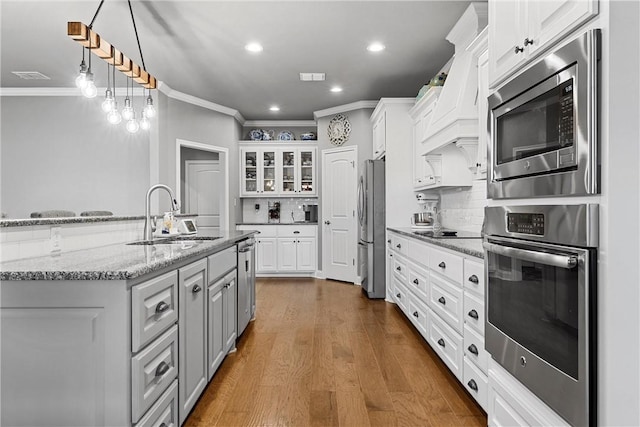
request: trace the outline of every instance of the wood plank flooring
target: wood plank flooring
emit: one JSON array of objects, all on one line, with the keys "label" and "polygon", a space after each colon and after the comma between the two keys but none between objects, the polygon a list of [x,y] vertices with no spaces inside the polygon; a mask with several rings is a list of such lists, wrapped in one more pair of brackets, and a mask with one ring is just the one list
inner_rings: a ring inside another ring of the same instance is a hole
[{"label": "wood plank flooring", "polygon": [[338,426],[342,427],[379,426],[487,426],[486,415],[453,376],[395,305],[379,300],[369,300],[363,296],[359,287],[340,282],[312,279],[269,278],[257,280],[257,314],[238,342],[237,352],[228,355],[187,420],[184,426]]}]

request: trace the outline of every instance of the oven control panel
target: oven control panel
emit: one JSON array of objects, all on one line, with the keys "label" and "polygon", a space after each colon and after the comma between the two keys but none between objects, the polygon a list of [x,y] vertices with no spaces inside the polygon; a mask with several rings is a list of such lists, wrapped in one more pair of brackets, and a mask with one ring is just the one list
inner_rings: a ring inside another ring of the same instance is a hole
[{"label": "oven control panel", "polygon": [[510,211],[507,215],[507,232],[535,235],[544,235],[545,223],[544,214],[536,213],[512,213]]}]

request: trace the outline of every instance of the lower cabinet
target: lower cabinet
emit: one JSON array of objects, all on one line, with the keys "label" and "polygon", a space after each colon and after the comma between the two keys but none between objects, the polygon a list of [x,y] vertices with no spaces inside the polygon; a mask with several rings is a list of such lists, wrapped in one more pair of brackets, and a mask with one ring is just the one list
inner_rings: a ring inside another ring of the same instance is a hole
[{"label": "lower cabinet", "polygon": [[315,271],[317,262],[316,238],[277,238],[277,245],[278,271]]},{"label": "lower cabinet", "polygon": [[208,382],[207,357],[207,304],[205,288],[207,287],[207,260],[203,259],[179,269],[179,380],[180,424],[184,421]]},{"label": "lower cabinet", "polygon": [[225,347],[227,352],[235,347],[235,343],[237,335],[237,289],[236,274],[235,271],[226,277],[226,287],[223,292],[223,311]]},{"label": "lower cabinet", "polygon": [[256,239],[256,256],[257,262],[256,269],[256,273],[270,273],[278,271],[277,242],[277,238],[273,237],[260,237]]},{"label": "lower cabinet", "polygon": [[162,395],[149,410],[145,415],[135,426],[138,427],[158,427],[162,426],[169,427],[176,427],[180,425],[178,417],[178,381],[174,380],[172,384]]}]

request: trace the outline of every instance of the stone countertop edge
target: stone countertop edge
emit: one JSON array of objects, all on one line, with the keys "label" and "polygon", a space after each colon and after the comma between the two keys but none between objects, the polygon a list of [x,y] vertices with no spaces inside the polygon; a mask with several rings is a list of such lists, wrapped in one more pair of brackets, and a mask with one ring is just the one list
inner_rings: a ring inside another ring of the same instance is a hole
[{"label": "stone countertop edge", "polygon": [[482,246],[483,239],[460,238],[448,239],[436,239],[416,234],[409,228],[395,228],[387,227],[387,230],[418,240],[448,249],[479,258],[484,259],[484,250]]},{"label": "stone countertop edge", "polygon": [[204,240],[194,246],[185,247],[179,242],[172,244],[146,245],[129,245],[121,243],[83,250],[67,252],[63,254],[16,260],[0,263],[0,281],[61,280],[127,280],[136,278],[170,266],[175,263],[209,253],[215,253],[217,249],[222,250],[255,234],[251,231],[235,231],[215,240]]},{"label": "stone countertop edge", "polygon": [[318,225],[318,222],[301,222],[279,223],[275,223],[255,222],[241,222],[243,223],[239,223],[235,224],[238,226],[242,226],[261,225],[259,226],[268,225]]},{"label": "stone countertop edge", "polygon": [[[26,226],[49,225],[84,223],[92,223],[116,221],[141,220],[145,219],[145,215],[139,215],[137,216],[89,216],[83,217],[79,216],[75,217],[43,218],[6,219],[0,221],[0,228]],[[185,217],[197,217],[197,214],[175,214],[174,216],[178,218]],[[155,214],[156,217],[162,217],[163,214]]]}]

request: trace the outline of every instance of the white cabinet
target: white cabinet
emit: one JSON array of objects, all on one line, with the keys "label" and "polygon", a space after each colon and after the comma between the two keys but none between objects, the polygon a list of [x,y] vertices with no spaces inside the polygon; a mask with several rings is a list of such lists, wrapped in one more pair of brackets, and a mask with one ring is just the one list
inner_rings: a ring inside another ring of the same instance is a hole
[{"label": "white cabinet", "polygon": [[373,158],[378,159],[385,155],[386,149],[386,111],[381,111],[376,117],[373,121],[372,132],[373,130]]},{"label": "white cabinet", "polygon": [[413,157],[414,161],[413,170],[413,185],[414,189],[418,190],[424,187],[428,183],[429,169],[425,160],[426,149],[424,145],[427,137],[428,128],[442,87],[432,87],[427,92],[416,104],[409,112],[413,120]]},{"label": "white cabinet", "polygon": [[571,0],[546,1],[518,0],[506,1],[492,0],[489,4],[489,74],[492,78],[490,87],[495,87],[506,79],[522,66],[541,52],[546,50],[559,40],[598,13],[598,0],[583,0],[579,1]]},{"label": "white cabinet", "polygon": [[278,270],[277,238],[273,237],[258,237],[256,240],[256,273],[262,273],[275,272]]},{"label": "white cabinet", "polygon": [[277,245],[278,271],[315,271],[317,260],[316,238],[302,238],[277,238]]},{"label": "white cabinet", "polygon": [[475,171],[476,179],[486,178],[487,162],[488,120],[489,71],[488,60],[489,60],[488,45],[488,28],[485,28],[468,47],[467,50],[473,53],[477,60],[478,96],[477,104],[478,112],[478,136],[477,145],[466,152],[469,157],[470,168]]},{"label": "white cabinet", "polygon": [[227,352],[235,348],[235,341],[237,337],[237,287],[236,272],[234,271],[226,276],[223,297],[224,336],[225,347]]},{"label": "white cabinet", "polygon": [[241,173],[240,178],[241,197],[277,197],[281,196],[292,197],[307,197],[316,195],[316,159],[317,147],[275,144],[261,144],[260,146],[252,145],[245,145],[240,148]]},{"label": "white cabinet", "polygon": [[207,286],[207,259],[202,259],[179,269],[179,371],[179,406],[180,424],[184,421],[208,382],[207,369],[207,300],[205,290]]},{"label": "white cabinet", "polygon": [[224,303],[223,298],[224,278],[221,279],[209,286],[207,291],[208,307],[208,378],[210,381],[213,375],[220,365],[226,355],[226,348],[224,322]]}]

